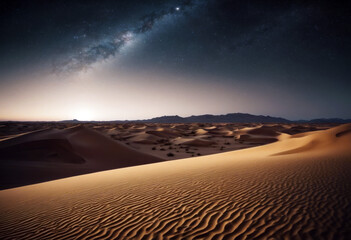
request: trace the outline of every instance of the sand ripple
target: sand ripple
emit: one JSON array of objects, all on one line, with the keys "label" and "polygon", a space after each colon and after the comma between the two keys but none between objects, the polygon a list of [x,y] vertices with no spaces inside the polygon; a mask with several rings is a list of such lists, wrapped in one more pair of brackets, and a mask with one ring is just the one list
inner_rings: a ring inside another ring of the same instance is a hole
[{"label": "sand ripple", "polygon": [[290,154],[282,156],[258,158],[257,160],[235,160],[239,155],[220,154],[211,156],[169,162],[103,172],[14,189],[0,191],[1,214],[0,227],[0,235],[2,239],[159,239],[346,239],[351,233],[351,152],[336,152],[319,155]]}]

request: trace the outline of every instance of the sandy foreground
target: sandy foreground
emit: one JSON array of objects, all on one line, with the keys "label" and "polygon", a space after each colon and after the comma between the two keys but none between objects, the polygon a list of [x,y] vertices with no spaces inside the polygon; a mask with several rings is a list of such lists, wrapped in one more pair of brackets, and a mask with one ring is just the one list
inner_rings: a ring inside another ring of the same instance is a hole
[{"label": "sandy foreground", "polygon": [[268,145],[236,151],[106,171],[0,191],[0,239],[7,239],[347,239],[351,234],[351,123],[326,130],[297,134]]}]

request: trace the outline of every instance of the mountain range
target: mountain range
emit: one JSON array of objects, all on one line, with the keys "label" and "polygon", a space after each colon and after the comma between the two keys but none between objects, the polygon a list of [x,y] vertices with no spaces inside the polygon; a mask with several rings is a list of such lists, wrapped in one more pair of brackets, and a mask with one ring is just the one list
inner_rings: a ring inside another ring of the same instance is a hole
[{"label": "mountain range", "polygon": [[143,120],[139,120],[139,122],[160,123],[190,123],[194,122],[201,123],[296,123],[294,122],[301,123],[346,123],[351,122],[351,119],[329,118],[323,118],[308,120],[289,120],[284,118],[260,115],[254,115],[246,113],[230,113],[222,115],[213,115],[209,114],[201,115],[195,115],[187,117],[181,117],[177,115],[171,116],[165,116],[148,119]]}]

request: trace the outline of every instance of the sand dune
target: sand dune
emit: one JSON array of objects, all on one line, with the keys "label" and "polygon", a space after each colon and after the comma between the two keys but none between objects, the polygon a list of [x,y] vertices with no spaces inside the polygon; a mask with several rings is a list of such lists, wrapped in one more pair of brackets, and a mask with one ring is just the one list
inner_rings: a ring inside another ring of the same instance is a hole
[{"label": "sand dune", "polygon": [[0,191],[1,218],[0,223],[0,236],[4,239],[348,239],[351,233],[351,123],[327,130],[313,132],[297,138],[289,138],[264,146],[189,159],[179,160],[101,172],[18,188]]},{"label": "sand dune", "polygon": [[154,135],[144,132],[133,135],[129,138],[128,139],[129,141],[134,143],[149,144],[157,144],[162,138],[155,135]]},{"label": "sand dune", "polygon": [[154,131],[146,131],[146,133],[157,136],[158,137],[170,138],[175,137],[179,137],[180,135],[180,134],[174,131],[169,130],[162,128],[161,128]]},{"label": "sand dune", "polygon": [[[113,139],[124,143],[134,149],[166,160],[179,159],[196,156],[213,154],[256,146],[273,142],[280,138],[281,134],[273,139],[265,140],[254,134],[254,141],[237,141],[237,135],[235,131],[244,124],[233,124],[229,123],[225,124],[199,123],[173,124],[162,124],[154,123],[138,124],[134,124],[99,124],[99,128],[95,128],[104,134],[109,136]],[[250,124],[251,127],[257,127],[259,124]],[[88,127],[95,127],[95,123]],[[263,138],[267,138],[265,135]]]},{"label": "sand dune", "polygon": [[61,130],[57,129],[49,129],[32,132],[8,139],[0,142],[1,187],[5,188],[30,184],[71,176],[99,171],[162,161],[162,159],[156,157],[141,153],[115,141],[95,131],[86,128],[82,126],[78,126]]},{"label": "sand dune", "polygon": [[207,140],[200,138],[184,138],[180,137],[175,139],[174,139],[173,143],[179,145],[195,146],[198,147],[206,147],[214,145],[216,143],[213,141]]},{"label": "sand dune", "polygon": [[280,134],[276,131],[278,130],[274,127],[264,126],[260,126],[262,127],[255,128],[251,130],[248,131],[248,133],[255,135],[271,136],[274,137],[278,136]]},{"label": "sand dune", "polygon": [[243,134],[238,137],[238,139],[239,141],[247,143],[265,144],[270,143],[277,141],[277,138],[267,137],[260,137],[254,136],[247,134]]},{"label": "sand dune", "polygon": [[201,129],[197,129],[196,131],[196,135],[203,135],[208,133],[209,132],[205,130],[200,128]]},{"label": "sand dune", "polygon": [[243,128],[239,130],[234,131],[234,133],[239,142],[245,143],[258,144],[264,144],[271,143],[275,142],[279,140],[282,133],[277,130],[282,130],[274,126],[267,126],[263,125],[261,126],[249,127]]},{"label": "sand dune", "polygon": [[247,123],[180,123],[174,124],[152,123],[138,123],[118,124],[92,123],[84,125],[99,131],[115,140],[123,143],[138,151],[168,160],[180,159],[189,157],[200,156],[242,149],[267,144],[289,138],[290,134],[285,132],[296,131],[300,134],[311,129],[318,130],[329,128],[336,125],[330,124],[273,124]]}]

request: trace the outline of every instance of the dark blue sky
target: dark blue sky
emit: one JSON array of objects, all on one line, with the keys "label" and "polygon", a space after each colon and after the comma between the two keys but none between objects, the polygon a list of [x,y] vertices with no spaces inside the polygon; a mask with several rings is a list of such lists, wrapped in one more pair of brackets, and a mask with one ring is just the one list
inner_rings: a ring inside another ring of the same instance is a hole
[{"label": "dark blue sky", "polygon": [[339,1],[320,3],[313,1],[228,1],[223,0],[153,1],[2,1],[1,5],[0,84],[0,119],[60,120],[73,117],[102,120],[146,118],[168,114],[188,115],[208,113],[247,112],[255,114],[268,114],[295,119],[325,117],[351,118],[351,83],[349,75],[350,58],[350,3]]}]

